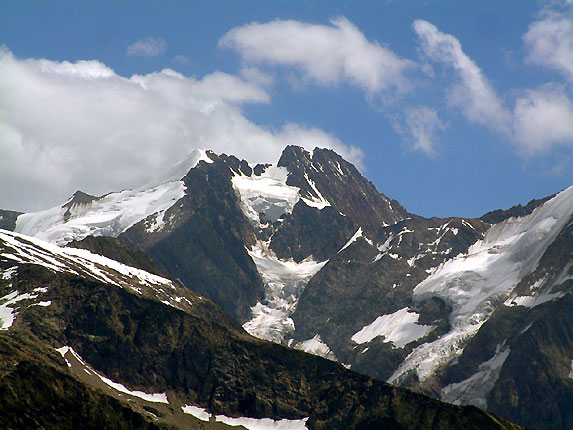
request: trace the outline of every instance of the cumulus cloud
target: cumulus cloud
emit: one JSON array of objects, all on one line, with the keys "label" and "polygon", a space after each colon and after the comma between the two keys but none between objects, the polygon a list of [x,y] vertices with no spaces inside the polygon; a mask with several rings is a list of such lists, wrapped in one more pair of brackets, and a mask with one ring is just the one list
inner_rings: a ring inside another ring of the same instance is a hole
[{"label": "cumulus cloud", "polygon": [[269,87],[273,85],[274,79],[272,75],[266,73],[255,67],[243,67],[240,71],[241,76],[248,81],[256,84],[263,87]]},{"label": "cumulus cloud", "polygon": [[436,111],[425,106],[417,106],[405,109],[405,123],[408,129],[403,132],[412,143],[413,149],[421,151],[431,156],[435,155],[436,133],[446,127],[440,119]]},{"label": "cumulus cloud", "polygon": [[241,106],[246,103],[269,103],[269,95],[260,87],[236,76],[215,72],[198,79],[187,77],[169,69],[145,75],[122,77],[98,61],[61,62],[31,59],[17,59],[8,49],[0,49],[0,172],[0,207],[6,209],[37,210],[62,202],[77,189],[93,194],[100,194],[146,183],[195,149],[200,148],[233,154],[253,162],[275,162],[286,144],[297,144],[311,149],[317,146],[332,148],[360,164],[361,151],[343,145],[333,136],[321,130],[288,123],[279,130],[268,130],[248,120],[242,113]]},{"label": "cumulus cloud", "polygon": [[141,56],[150,57],[162,55],[165,51],[167,46],[167,42],[160,38],[155,38],[150,36],[138,41],[132,44],[127,47],[127,55],[132,56]]},{"label": "cumulus cloud", "polygon": [[534,154],[548,150],[555,146],[566,145],[573,147],[573,102],[565,95],[563,87],[558,85],[545,85],[539,89],[526,91],[526,95],[517,100],[514,112],[514,127],[516,140],[526,154]]},{"label": "cumulus cloud", "polygon": [[469,56],[465,54],[458,39],[451,35],[439,31],[435,25],[423,20],[416,20],[413,25],[414,30],[418,36],[423,54],[430,60],[443,63],[453,68],[460,81],[451,88],[449,95],[449,102],[454,106],[459,107],[467,118],[472,122],[486,126],[505,133],[510,132],[511,115],[504,107],[502,102],[477,65]]},{"label": "cumulus cloud", "polygon": [[[500,99],[483,74],[481,70],[469,56],[463,52],[460,42],[454,36],[441,32],[432,24],[426,21],[418,20],[414,22],[414,29],[420,40],[422,51],[427,59],[446,64],[454,69],[460,81],[448,93],[450,103],[460,108],[467,118],[471,121],[493,129],[508,137],[522,155],[529,156],[549,151],[556,146],[571,146],[573,142],[573,105],[567,94],[567,89],[561,85],[549,84],[535,90],[524,90],[521,96],[516,100],[513,112],[506,109]],[[549,66],[566,72],[568,61],[573,61],[571,46],[573,33],[568,33],[571,20],[552,12],[546,12],[546,18],[531,25],[524,38],[530,49],[529,61]],[[417,119],[409,124],[412,135],[418,130],[420,148],[424,148],[424,128]],[[433,123],[428,119],[428,125]]]},{"label": "cumulus cloud", "polygon": [[568,80],[573,81],[573,15],[570,8],[567,14],[554,11],[546,11],[542,19],[531,24],[523,37],[528,53],[526,59],[529,63],[541,66],[561,72]]},{"label": "cumulus cloud", "polygon": [[374,41],[369,41],[359,29],[344,17],[331,20],[330,25],[320,25],[291,20],[277,20],[266,23],[252,23],[232,29],[220,39],[219,46],[237,51],[245,63],[276,65],[294,67],[301,75],[303,79],[323,85],[337,84],[345,80],[371,94],[390,88],[400,88],[406,85],[405,71],[415,65],[409,60],[401,58],[385,47]]}]

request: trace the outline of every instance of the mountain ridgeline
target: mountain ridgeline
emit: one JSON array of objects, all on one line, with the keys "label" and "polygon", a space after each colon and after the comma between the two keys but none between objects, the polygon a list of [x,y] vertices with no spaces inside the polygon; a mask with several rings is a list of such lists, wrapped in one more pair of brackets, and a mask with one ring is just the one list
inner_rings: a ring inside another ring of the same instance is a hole
[{"label": "mountain ridgeline", "polygon": [[[168,403],[132,403],[133,419],[150,424],[202,429],[200,407],[218,415],[219,426],[235,417],[252,418],[289,419],[289,428],[482,428],[512,428],[506,421],[474,407],[485,409],[521,425],[542,429],[573,429],[573,325],[569,313],[573,282],[573,188],[508,210],[496,210],[478,218],[424,218],[407,212],[398,202],[382,194],[348,162],[331,150],[288,146],[276,165],[252,165],[233,156],[198,150],[161,177],[140,188],[96,197],[79,192],[62,206],[35,213],[0,212],[2,227],[17,234],[3,233],[4,247],[16,247],[29,236],[68,248],[42,248],[44,242],[27,243],[26,252],[37,257],[9,259],[3,251],[6,304],[47,284],[67,304],[59,306],[52,294],[50,306],[20,306],[13,326],[5,333],[12,343],[16,333],[32,334],[34,340],[13,348],[51,372],[67,373],[60,360],[45,357],[46,351],[68,345],[81,360],[65,354],[80,389],[93,390],[93,383],[79,377],[90,371],[147,393],[167,393]],[[89,257],[93,263],[67,261],[73,256],[102,255],[129,265],[131,277],[114,281],[118,268],[102,257]],[[118,401],[113,414],[123,407],[121,394],[110,392]],[[146,276],[157,276],[164,283],[150,284]],[[180,406],[193,405],[195,414],[184,413]],[[30,324],[26,315],[45,312]],[[446,405],[430,397],[467,407]],[[54,258],[70,270],[59,270]],[[50,250],[60,257],[43,255]]]}]

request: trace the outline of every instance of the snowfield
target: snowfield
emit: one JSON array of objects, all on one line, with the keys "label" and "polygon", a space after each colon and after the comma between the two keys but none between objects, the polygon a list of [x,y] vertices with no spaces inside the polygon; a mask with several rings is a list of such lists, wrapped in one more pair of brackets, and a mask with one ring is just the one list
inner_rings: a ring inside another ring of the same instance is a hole
[{"label": "snowfield", "polygon": [[352,336],[351,340],[358,344],[368,343],[378,336],[383,336],[386,342],[391,342],[395,347],[402,348],[409,343],[425,336],[435,327],[432,326],[418,325],[417,322],[419,318],[418,314],[414,312],[409,312],[408,308],[403,308],[391,314],[378,317],[374,322],[364,327]]},{"label": "snowfield", "polygon": [[116,237],[130,227],[151,215],[156,214],[154,219],[147,228],[149,232],[159,231],[163,226],[163,214],[185,195],[185,187],[182,178],[201,161],[212,163],[205,151],[197,150],[191,153],[189,157],[176,165],[165,174],[139,188],[112,193],[97,198],[88,203],[69,205],[71,199],[63,205],[54,207],[44,211],[20,215],[17,219],[15,231],[60,245],[64,245],[74,240],[81,240],[88,236],[111,236]]},{"label": "snowfield", "polygon": [[298,420],[291,420],[287,419],[275,420],[268,418],[255,418],[239,417],[241,418],[228,417],[224,415],[214,415],[210,413],[205,409],[191,405],[185,405],[181,407],[184,413],[192,415],[202,421],[210,421],[211,417],[215,421],[234,426],[242,426],[249,430],[306,430],[307,428],[306,423],[309,418],[305,418]]},{"label": "snowfield", "polygon": [[23,214],[18,217],[15,231],[29,236],[33,236],[62,246],[74,240],[81,240],[90,235],[95,236],[117,236],[138,222],[155,213],[161,213],[169,208],[184,195],[185,187],[182,181],[167,183],[148,190],[127,190],[117,193],[112,193],[86,204],[73,205],[70,209],[71,216],[65,221],[65,214],[68,209],[65,205],[56,207],[40,212]]},{"label": "snowfield", "polygon": [[240,195],[243,212],[255,225],[259,223],[259,213],[264,213],[267,218],[272,222],[276,221],[284,214],[291,213],[293,208],[300,198],[299,189],[286,184],[288,173],[287,169],[283,167],[274,167],[272,166],[265,169],[265,171],[259,176],[254,175],[250,176],[239,174],[235,174],[232,179],[233,186]]}]

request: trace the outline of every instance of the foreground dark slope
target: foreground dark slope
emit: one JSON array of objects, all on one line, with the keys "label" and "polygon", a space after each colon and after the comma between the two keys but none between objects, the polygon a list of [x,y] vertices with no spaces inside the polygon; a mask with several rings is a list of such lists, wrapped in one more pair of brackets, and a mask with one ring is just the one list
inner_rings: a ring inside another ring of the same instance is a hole
[{"label": "foreground dark slope", "polygon": [[167,427],[158,425],[118,400],[88,386],[79,381],[69,373],[66,366],[55,355],[53,349],[46,346],[28,332],[0,333],[0,427],[4,429],[74,429],[78,428],[95,429],[111,428],[116,429],[167,429]]},{"label": "foreground dark slope", "polygon": [[[54,349],[65,345],[70,346],[91,366],[111,379],[128,387],[149,393],[166,392],[172,413],[164,416],[165,421],[175,422],[181,404],[193,404],[208,408],[212,412],[235,416],[290,418],[310,417],[307,423],[308,428],[481,428],[516,428],[510,424],[474,407],[453,406],[346,370],[339,364],[251,337],[212,303],[192,293],[169,284],[150,286],[97,263],[86,264],[65,254],[55,254],[20,237],[0,241],[3,303],[9,293],[22,298],[9,306],[17,313],[13,324],[2,334],[2,376],[11,390],[3,395],[1,416],[16,420],[26,401],[29,420],[42,412],[46,402],[34,402],[37,391],[46,390],[58,398],[48,415],[56,424],[44,420],[48,428],[66,428],[65,422],[57,419],[80,399],[90,402],[83,408],[78,408],[75,415],[93,423],[94,415],[101,415],[102,423],[120,421],[128,428],[153,428],[138,415],[67,375],[65,365]],[[164,303],[167,294],[186,298],[191,304],[177,308]],[[31,371],[40,376],[40,382],[32,387],[26,373]],[[54,271],[44,267],[42,261],[54,263],[54,259],[64,266]],[[102,282],[96,278],[103,272],[117,285]]]}]

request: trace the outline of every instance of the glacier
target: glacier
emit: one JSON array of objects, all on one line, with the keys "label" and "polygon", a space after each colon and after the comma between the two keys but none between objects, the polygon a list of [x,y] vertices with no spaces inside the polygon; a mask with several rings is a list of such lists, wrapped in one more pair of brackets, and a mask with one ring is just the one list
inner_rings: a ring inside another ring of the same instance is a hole
[{"label": "glacier", "polygon": [[442,366],[460,354],[468,340],[475,335],[481,326],[489,317],[497,305],[504,302],[522,278],[533,271],[547,248],[571,218],[573,210],[573,186],[561,192],[528,215],[520,218],[511,218],[492,226],[487,232],[484,238],[471,246],[467,252],[443,263],[429,276],[414,288],[413,301],[420,303],[434,296],[442,299],[453,308],[449,318],[451,330],[434,341],[420,345],[412,351],[387,381],[396,385],[411,372],[415,372],[422,382]]}]

